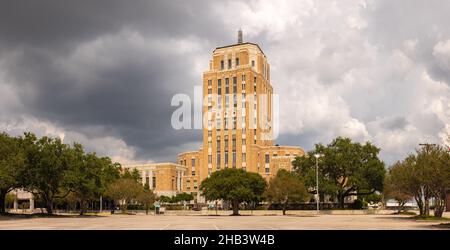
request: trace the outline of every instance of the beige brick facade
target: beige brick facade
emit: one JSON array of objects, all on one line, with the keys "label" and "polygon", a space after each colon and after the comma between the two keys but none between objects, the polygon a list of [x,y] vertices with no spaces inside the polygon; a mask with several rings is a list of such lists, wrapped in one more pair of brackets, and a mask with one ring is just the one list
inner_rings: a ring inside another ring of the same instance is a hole
[{"label": "beige brick facade", "polygon": [[178,193],[182,192],[183,178],[186,171],[186,167],[178,164],[172,163],[151,163],[149,164],[141,164],[124,166],[124,168],[132,170],[133,169],[137,169],[139,172],[141,177],[141,181],[143,184],[147,183],[151,189],[155,191],[159,195],[172,196]]}]

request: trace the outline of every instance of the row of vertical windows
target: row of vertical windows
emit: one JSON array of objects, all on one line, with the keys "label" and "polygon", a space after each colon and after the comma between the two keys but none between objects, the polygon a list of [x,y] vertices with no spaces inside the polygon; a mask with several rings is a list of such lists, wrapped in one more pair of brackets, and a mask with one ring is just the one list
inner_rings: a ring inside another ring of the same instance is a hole
[{"label": "row of vertical windows", "polygon": [[[229,84],[229,78],[225,78],[225,94],[229,94],[230,93]],[[235,75],[233,78],[233,93],[237,93],[237,78]],[[222,94],[221,87],[222,79],[217,79],[218,96]],[[246,90],[245,77],[246,79],[245,75],[242,75],[242,84],[241,88],[245,91]],[[256,92],[256,84],[257,78],[255,75],[254,80],[254,92]],[[208,80],[208,86],[212,86],[212,80]],[[208,94],[212,94],[212,89],[208,89]]]},{"label": "row of vertical windows", "polygon": [[[232,59],[228,59],[227,63],[228,69],[231,69],[232,67]],[[224,70],[225,69],[225,65],[224,60],[221,60],[220,65],[221,70]],[[235,58],[235,65],[236,67],[240,65],[240,61],[239,58]],[[252,61],[252,66],[254,66],[254,61]]]}]

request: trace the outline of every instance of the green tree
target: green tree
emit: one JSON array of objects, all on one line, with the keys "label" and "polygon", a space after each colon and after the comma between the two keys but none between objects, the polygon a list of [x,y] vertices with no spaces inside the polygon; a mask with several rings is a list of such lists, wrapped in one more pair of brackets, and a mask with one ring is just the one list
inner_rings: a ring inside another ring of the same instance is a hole
[{"label": "green tree", "polygon": [[188,202],[192,200],[194,200],[194,196],[193,195],[189,193],[183,192],[184,193],[180,193],[175,196],[178,203],[179,202],[184,202],[184,201]]},{"label": "green tree", "polygon": [[268,188],[265,193],[265,197],[266,197],[268,201],[281,204],[283,212],[285,216],[287,208],[290,203],[301,202],[306,200],[309,196],[307,189],[299,178],[293,174],[283,169],[278,171],[276,176],[270,180]]},{"label": "green tree", "polygon": [[136,182],[141,182],[141,178],[140,174],[138,170],[134,168],[130,171],[129,169],[125,169],[124,174],[121,176],[124,178],[126,178],[134,180]]},{"label": "green tree", "polygon": [[250,173],[240,169],[224,169],[213,173],[201,183],[200,189],[207,200],[210,201],[222,199],[231,202],[233,209],[233,215],[239,215],[239,204],[242,202],[250,202],[260,198],[261,197],[267,185],[264,179],[257,173]]},{"label": "green tree", "polygon": [[146,183],[141,191],[137,196],[136,201],[145,206],[145,208],[147,216],[151,205],[155,202],[156,198],[156,196],[153,192],[149,187],[148,183]]},{"label": "green tree", "polygon": [[123,213],[127,211],[128,206],[132,201],[136,200],[139,195],[142,191],[143,187],[140,183],[131,178],[123,177],[110,184],[107,190],[106,195],[111,198],[118,203]]},{"label": "green tree", "polygon": [[59,138],[55,138],[44,137],[37,139],[35,135],[31,133],[26,133],[25,136],[21,139],[25,154],[26,162],[26,166],[24,170],[21,174],[21,182],[23,185],[25,190],[42,199],[45,204],[45,207],[48,214],[53,214],[54,200],[58,198],[63,198],[71,192],[69,191],[62,193],[62,185],[64,182],[65,175],[71,164],[69,154],[68,156],[69,149],[68,145],[63,144]]},{"label": "green tree", "polygon": [[[408,192],[403,190],[403,181],[399,180],[400,177],[398,171],[398,167],[393,166],[395,167],[390,168],[387,175],[386,176],[384,184],[384,191],[383,191],[385,199],[393,199],[397,201],[398,205],[398,211],[399,213],[403,211],[404,210],[404,206],[407,202],[413,198],[413,196]],[[397,163],[395,164],[399,164],[401,163]]]},{"label": "green tree", "polygon": [[416,154],[411,154],[402,161],[395,164],[390,168],[389,174],[392,184],[397,191],[410,196],[414,198],[419,208],[420,215],[424,216],[428,216],[430,212],[429,205],[430,198],[434,197],[435,205],[434,216],[441,217],[443,213],[445,204],[446,192],[450,187],[450,157],[449,153],[444,147],[432,145],[427,145],[419,150],[416,150]]},{"label": "green tree", "polygon": [[24,155],[17,138],[11,137],[5,133],[1,133],[0,136],[0,214],[5,213],[5,205],[6,195],[15,188],[20,187],[19,178],[19,174],[21,173],[25,163]]},{"label": "green tree", "polygon": [[115,164],[111,164],[111,160],[106,157],[100,158],[94,153],[85,154],[82,145],[75,143],[72,148],[69,149],[68,155],[70,166],[65,175],[63,185],[65,189],[73,192],[80,205],[80,216],[87,210],[87,203],[100,197],[105,191],[107,186],[119,177],[120,169]]},{"label": "green tree", "polygon": [[450,189],[450,154],[444,147],[437,145],[427,145],[417,152],[416,163],[417,161],[418,168],[421,172],[419,176],[423,177],[420,180],[424,188],[427,192],[425,203],[425,214],[429,215],[429,204],[428,199],[432,197],[434,198],[434,216],[441,217],[445,209],[446,192]]},{"label": "green tree", "polygon": [[172,203],[172,198],[168,196],[162,195],[160,196],[159,196],[158,200],[162,203]]},{"label": "green tree", "polygon": [[358,196],[372,194],[378,191],[382,191],[385,172],[384,164],[378,157],[380,149],[368,142],[363,145],[353,142],[348,138],[338,137],[326,146],[320,144],[316,144],[314,149],[304,156],[296,158],[293,162],[294,168],[304,182],[314,194],[316,192],[315,187],[316,180],[315,171],[316,171],[314,154],[318,153],[323,155],[319,160],[320,191],[321,195],[326,194],[337,196],[340,207],[343,208],[345,197],[354,195]]}]

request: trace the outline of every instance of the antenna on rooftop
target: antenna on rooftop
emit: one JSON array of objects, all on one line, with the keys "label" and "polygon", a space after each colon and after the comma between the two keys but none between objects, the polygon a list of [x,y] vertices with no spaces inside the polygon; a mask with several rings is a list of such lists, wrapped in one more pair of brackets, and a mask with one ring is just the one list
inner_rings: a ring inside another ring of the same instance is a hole
[{"label": "antenna on rooftop", "polygon": [[243,33],[241,27],[238,32],[238,44],[242,44],[243,42]]}]

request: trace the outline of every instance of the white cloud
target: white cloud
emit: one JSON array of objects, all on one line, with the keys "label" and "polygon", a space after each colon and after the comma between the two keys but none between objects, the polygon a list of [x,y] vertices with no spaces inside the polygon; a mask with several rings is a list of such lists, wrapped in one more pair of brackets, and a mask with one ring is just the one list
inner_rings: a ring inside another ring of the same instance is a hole
[{"label": "white cloud", "polygon": [[433,54],[442,70],[446,71],[450,71],[450,39],[445,41],[440,41],[434,46],[433,50]]},{"label": "white cloud", "polygon": [[[383,40],[370,39],[374,34],[367,33],[385,28],[367,18],[367,13],[381,10],[380,3],[347,1],[332,2],[326,1],[302,2],[294,1],[270,2],[257,1],[246,4],[234,2],[225,6],[239,6],[240,11],[239,15],[222,15],[226,23],[236,24],[245,23],[244,33],[248,34],[250,40],[254,37],[267,37],[269,44],[265,46],[271,67],[272,82],[275,91],[280,97],[280,133],[296,135],[289,139],[301,141],[302,136],[313,133],[315,142],[327,143],[336,136],[348,136],[357,141],[371,140],[382,148],[382,156],[390,163],[403,157],[408,153],[413,152],[418,143],[426,141],[440,143],[449,126],[450,98],[450,83],[435,81],[430,77],[429,66],[422,58],[426,58],[428,41],[424,41],[424,34],[413,36],[398,31],[385,45]],[[439,63],[440,69],[450,74],[450,40],[442,40],[435,45],[431,53]],[[394,123],[391,127],[384,124],[395,117],[401,126],[397,128]],[[441,38],[443,31],[438,24],[435,31]],[[388,7],[396,9],[401,6],[394,5]],[[396,46],[392,41],[401,40]],[[397,25],[407,25],[400,21]]]}]

